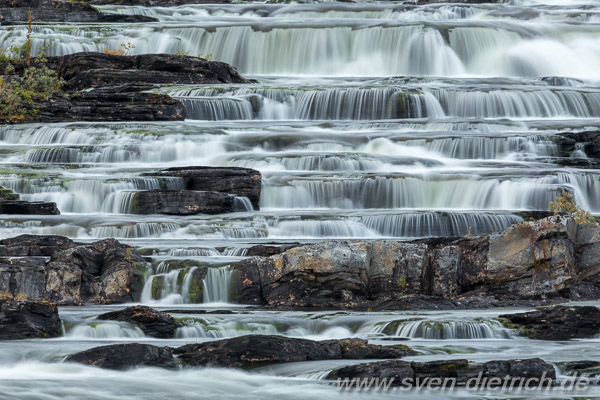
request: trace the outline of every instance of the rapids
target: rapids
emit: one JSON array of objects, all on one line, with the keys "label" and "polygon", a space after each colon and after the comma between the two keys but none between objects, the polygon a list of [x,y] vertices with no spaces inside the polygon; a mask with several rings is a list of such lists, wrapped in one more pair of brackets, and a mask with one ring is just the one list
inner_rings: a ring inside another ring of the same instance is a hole
[{"label": "rapids", "polygon": [[[565,152],[563,136],[576,131],[597,131],[600,122],[600,5],[599,1],[514,0],[496,4],[416,4],[411,1],[359,1],[354,3],[319,1],[186,5],[177,7],[99,6],[103,11],[153,16],[160,22],[139,24],[47,24],[33,26],[34,53],[44,46],[49,55],[113,49],[130,42],[132,54],[159,52],[199,55],[230,63],[258,83],[249,85],[171,86],[159,88],[187,105],[188,120],[177,122],[23,124],[0,126],[0,185],[18,192],[23,200],[57,202],[60,216],[7,216],[0,220],[1,239],[23,234],[59,234],[81,241],[112,237],[141,248],[151,259],[140,301],[169,312],[184,323],[173,340],[146,338],[139,328],[121,322],[99,321],[94,317],[116,306],[61,307],[63,338],[0,343],[0,399],[222,399],[397,398],[398,393],[342,393],[322,380],[331,369],[351,361],[325,361],[264,367],[250,372],[214,369],[167,371],[149,368],[118,372],[60,362],[67,354],[104,344],[134,341],[173,346],[253,333],[319,339],[358,337],[382,344],[405,343],[423,353],[414,360],[465,359],[476,361],[539,357],[549,362],[600,359],[598,338],[565,342],[540,342],[519,337],[496,319],[499,314],[521,310],[363,313],[355,312],[264,311],[232,304],[230,264],[246,257],[248,247],[263,243],[313,242],[328,239],[397,239],[491,233],[522,221],[528,212],[547,211],[549,202],[567,188],[581,206],[600,215],[600,169],[569,167],[590,160],[581,145]],[[183,182],[176,178],[150,178],[139,174],[162,168],[191,165],[238,166],[259,169],[264,177],[259,211],[240,203],[243,212],[212,216],[130,215],[134,192],[159,188],[182,189]],[[23,44],[25,26],[0,26],[0,49]],[[448,398],[482,398],[476,394],[457,391],[443,394]],[[410,398],[439,399],[439,393],[419,392]],[[509,393],[486,393],[484,398],[515,398]],[[550,394],[526,394],[522,398],[549,398]],[[194,288],[200,279],[205,289],[201,294]],[[577,398],[573,392],[552,397]],[[585,395],[600,396],[597,388]]]}]

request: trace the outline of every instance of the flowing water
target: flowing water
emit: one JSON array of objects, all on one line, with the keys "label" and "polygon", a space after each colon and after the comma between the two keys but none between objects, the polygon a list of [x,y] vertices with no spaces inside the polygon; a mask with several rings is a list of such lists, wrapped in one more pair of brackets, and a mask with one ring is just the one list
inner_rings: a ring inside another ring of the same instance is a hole
[{"label": "flowing water", "polygon": [[[536,211],[545,211],[556,195],[568,189],[583,207],[600,214],[600,169],[565,167],[590,161],[582,145],[565,150],[561,135],[582,131],[597,131],[600,124],[600,5],[599,1],[516,0],[500,4],[422,4],[398,1],[266,3],[164,7],[101,6],[104,11],[153,16],[160,22],[137,24],[55,24],[34,26],[33,52],[44,46],[49,55],[119,48],[122,43],[132,43],[131,54],[161,52],[209,56],[235,65],[243,75],[257,80],[254,85],[181,85],[160,88],[186,104],[188,119],[181,122],[80,123],[0,125],[0,185],[18,192],[23,200],[56,201],[61,216],[9,216],[0,220],[0,238],[27,233],[64,235],[84,242],[112,236],[144,250],[150,259],[141,302],[165,310],[199,310],[199,304],[232,310],[235,314],[173,313],[186,322],[174,340],[153,340],[129,324],[94,320],[96,315],[113,307],[64,308],[65,336],[59,339],[0,343],[0,397],[33,399],[236,398],[277,399],[395,397],[397,393],[341,393],[321,380],[339,361],[292,364],[245,372],[210,369],[170,372],[150,368],[119,373],[60,363],[64,355],[101,344],[136,341],[174,345],[253,333],[275,334],[316,339],[363,337],[377,343],[407,343],[423,353],[417,359],[467,358],[476,361],[504,358],[540,357],[551,362],[600,358],[596,339],[556,343],[520,339],[496,320],[500,312],[478,311],[463,312],[325,313],[260,311],[231,305],[231,264],[244,258],[249,247],[262,243],[314,242],[326,239],[396,239],[488,233],[502,230]],[[256,168],[264,174],[259,212],[238,199],[238,213],[214,216],[130,215],[133,192],[158,188],[181,189],[180,179],[144,177],[141,173],[169,167],[190,165],[237,166]],[[1,26],[0,49],[25,42],[25,26]],[[461,398],[477,396],[458,391],[443,396]],[[422,393],[414,397],[439,398],[439,393]],[[486,397],[507,398],[508,393],[487,393]]]}]

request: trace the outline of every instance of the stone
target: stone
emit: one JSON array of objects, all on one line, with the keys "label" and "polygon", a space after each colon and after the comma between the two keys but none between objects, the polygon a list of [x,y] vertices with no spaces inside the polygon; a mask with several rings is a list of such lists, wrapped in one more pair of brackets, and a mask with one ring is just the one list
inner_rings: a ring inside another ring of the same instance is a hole
[{"label": "stone", "polygon": [[37,202],[15,201],[5,201],[0,203],[0,214],[8,214],[31,215],[59,215],[60,213],[55,202]]},{"label": "stone", "polygon": [[384,361],[351,365],[332,371],[326,379],[351,380],[355,378],[388,379],[389,386],[417,386],[417,380],[423,381],[428,380],[433,383],[432,379],[439,379],[439,386],[446,379],[453,380],[455,385],[463,386],[480,374],[493,384],[492,378],[497,378],[495,386],[500,387],[506,378],[537,379],[538,384],[543,378],[545,384],[553,385],[556,381],[556,375],[554,367],[550,364],[536,358],[537,359],[491,361],[484,363],[472,363],[464,359],[422,362],[408,362],[400,360]]},{"label": "stone", "polygon": [[158,214],[181,215],[214,214],[230,213],[235,211],[234,204],[234,196],[227,194],[215,192],[184,190],[152,190],[136,192],[133,197],[131,213],[135,214]]},{"label": "stone", "polygon": [[61,336],[61,322],[58,315],[58,311],[56,306],[47,302],[24,300],[10,300],[4,299],[0,301],[0,340],[11,340],[35,338],[51,338]]},{"label": "stone", "polygon": [[64,362],[72,362],[109,369],[120,370],[124,370],[136,367],[157,367],[169,369],[173,369],[177,368],[177,363],[173,356],[171,347],[160,347],[147,344],[129,343],[97,347],[67,356]]},{"label": "stone", "polygon": [[532,339],[547,340],[568,340],[578,338],[590,338],[600,333],[600,309],[592,306],[555,306],[555,307],[523,313],[501,315],[500,318],[504,319],[515,325],[520,329],[523,334]]},{"label": "stone", "polygon": [[382,346],[370,345],[365,341],[356,339],[333,340],[320,342],[309,340],[279,336],[261,335],[250,335],[210,342],[185,345],[174,350],[175,354],[184,366],[206,366],[236,368],[252,368],[277,363],[338,359],[383,358],[395,358],[417,354],[407,346]]},{"label": "stone", "polygon": [[179,325],[173,317],[167,313],[158,311],[149,307],[139,305],[128,307],[122,310],[105,313],[98,316],[97,319],[102,320],[111,320],[127,322],[137,326],[148,336],[159,338],[174,338],[177,329]]},{"label": "stone", "polygon": [[179,177],[183,179],[185,190],[204,191],[226,193],[241,197],[245,197],[249,199],[254,209],[258,211],[261,189],[261,184],[262,176],[260,172],[254,169],[235,167],[215,167],[194,166],[190,167],[176,167],[154,172],[141,174],[147,176],[170,177]]}]

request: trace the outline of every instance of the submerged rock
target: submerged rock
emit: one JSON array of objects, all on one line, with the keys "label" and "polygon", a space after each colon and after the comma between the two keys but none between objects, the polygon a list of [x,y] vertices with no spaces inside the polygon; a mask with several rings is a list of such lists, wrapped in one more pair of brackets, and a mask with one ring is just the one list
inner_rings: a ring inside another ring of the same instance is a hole
[{"label": "submerged rock", "polygon": [[131,343],[119,344],[97,347],[71,355],[67,356],[65,362],[76,362],[82,364],[117,370],[123,370],[131,368],[144,366],[149,367],[158,367],[172,369],[177,368],[177,363],[173,356],[171,347],[160,347],[147,344]]},{"label": "submerged rock", "polygon": [[249,199],[254,209],[258,211],[260,197],[262,176],[260,172],[253,169],[237,167],[216,167],[193,166],[189,167],[176,167],[154,172],[141,174],[146,176],[179,177],[183,179],[185,189],[197,191],[207,191],[232,194],[239,197],[245,197]]},{"label": "submerged rock", "polygon": [[278,336],[256,335],[249,335],[205,343],[185,345],[174,350],[174,354],[178,357],[182,364],[188,366],[209,366],[235,368],[251,368],[276,363],[338,359],[369,359],[396,358],[417,354],[405,345],[387,346],[370,345],[366,341],[358,339],[333,340],[320,342],[310,340]]},{"label": "submerged rock", "polygon": [[[600,224],[578,224],[572,219],[551,217],[542,220],[514,225],[503,232],[459,239],[435,238],[404,242],[387,240],[367,241],[330,241],[295,247],[277,255],[246,259],[236,264],[238,301],[242,303],[290,307],[362,307],[389,304],[396,308],[406,299],[429,297],[447,299],[461,307],[477,307],[482,298],[490,305],[494,302],[506,305],[523,300],[534,301],[558,301],[571,297],[578,300],[591,296],[590,300],[599,293],[596,289],[600,283]],[[406,300],[406,306],[411,307],[410,300]]]},{"label": "submerged rock", "polygon": [[135,214],[159,214],[182,215],[211,214],[231,213],[235,211],[234,204],[235,196],[223,193],[187,190],[149,190],[135,193],[132,200],[132,208],[131,212]]},{"label": "submerged rock", "polygon": [[555,306],[555,307],[523,313],[502,315],[499,317],[507,320],[518,328],[528,337],[532,339],[549,340],[566,340],[578,338],[588,338],[600,334],[600,309],[592,306]]},{"label": "submerged rock", "polygon": [[391,386],[403,386],[408,387],[415,386],[418,378],[420,381],[438,379],[440,387],[444,379],[454,380],[455,384],[460,386],[464,385],[481,374],[492,387],[501,387],[507,379],[519,378],[528,379],[536,379],[538,384],[543,378],[550,387],[556,380],[556,375],[554,367],[538,358],[533,359],[489,361],[485,363],[471,363],[465,359],[424,362],[410,362],[395,360],[361,364],[347,366],[331,372],[326,378],[331,379],[351,379],[358,378],[381,379],[386,378]]},{"label": "submerged rock", "polygon": [[58,315],[58,311],[56,306],[47,302],[24,300],[10,300],[4,299],[0,301],[0,340],[12,340],[34,338],[49,338],[61,336],[61,322]]},{"label": "submerged rock", "polygon": [[158,311],[149,307],[139,305],[126,308],[122,310],[105,313],[98,316],[97,319],[102,320],[112,320],[126,322],[130,323],[139,327],[146,335],[158,338],[173,338],[179,325],[173,317],[167,313]]},{"label": "submerged rock", "polygon": [[42,299],[65,305],[79,305],[85,303],[103,304],[129,302],[134,300],[133,290],[141,287],[143,277],[135,266],[144,262],[141,258],[132,253],[130,248],[113,239],[107,239],[88,244],[77,243],[61,236],[45,236],[23,235],[17,237],[0,241],[0,255],[11,257],[0,260],[0,292],[5,292],[15,296],[23,296],[28,299]]}]

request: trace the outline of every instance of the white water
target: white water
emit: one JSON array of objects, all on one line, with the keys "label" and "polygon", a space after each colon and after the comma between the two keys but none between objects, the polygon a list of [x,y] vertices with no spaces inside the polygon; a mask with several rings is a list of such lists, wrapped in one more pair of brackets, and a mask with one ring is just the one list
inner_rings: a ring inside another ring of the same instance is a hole
[{"label": "white water", "polygon": [[[498,323],[498,314],[524,310],[425,312],[395,311],[388,313],[263,311],[233,306],[234,271],[228,266],[244,258],[255,244],[311,243],[328,239],[390,239],[477,234],[499,231],[523,219],[521,212],[544,211],[559,192],[569,190],[582,207],[600,214],[600,169],[562,166],[591,161],[580,144],[565,152],[561,135],[600,127],[600,4],[596,1],[515,0],[501,4],[414,4],[410,2],[315,2],[280,4],[256,3],[149,8],[145,7],[102,6],[107,11],[155,16],[159,23],[131,24],[36,25],[32,37],[34,47],[49,45],[49,55],[118,48],[123,42],[135,45],[132,54],[155,52],[199,54],[231,63],[257,84],[181,85],[158,89],[179,99],[187,106],[188,120],[177,122],[27,124],[0,126],[0,185],[17,191],[23,200],[55,201],[61,216],[4,216],[0,221],[0,238],[26,234],[57,234],[88,241],[109,236],[142,248],[151,262],[140,302],[171,312],[182,324],[173,340],[151,339],[133,325],[94,318],[114,306],[60,309],[67,333],[61,339],[0,343],[0,399],[116,399],[212,398],[227,399],[398,398],[398,393],[343,393],[321,381],[330,370],[350,362],[326,361],[263,367],[249,373],[211,368],[168,372],[150,368],[118,372],[60,363],[65,355],[99,345],[133,341],[173,346],[247,334],[275,334],[319,340],[358,337],[380,344],[407,344],[421,352],[414,361],[466,358],[472,361],[540,357],[550,362],[599,359],[597,339],[556,343],[525,340]],[[254,210],[245,197],[236,199],[236,213],[214,216],[130,215],[134,192],[158,188],[181,189],[184,182],[175,178],[152,178],[140,174],[162,168],[193,165],[238,166],[259,169],[264,176],[259,210]],[[24,43],[24,26],[0,26],[0,49]],[[480,394],[457,392],[443,394],[448,398],[515,398],[511,393]],[[438,399],[440,393],[410,393],[410,398]],[[573,392],[553,397],[574,398]],[[528,393],[527,398],[549,398]]]}]

